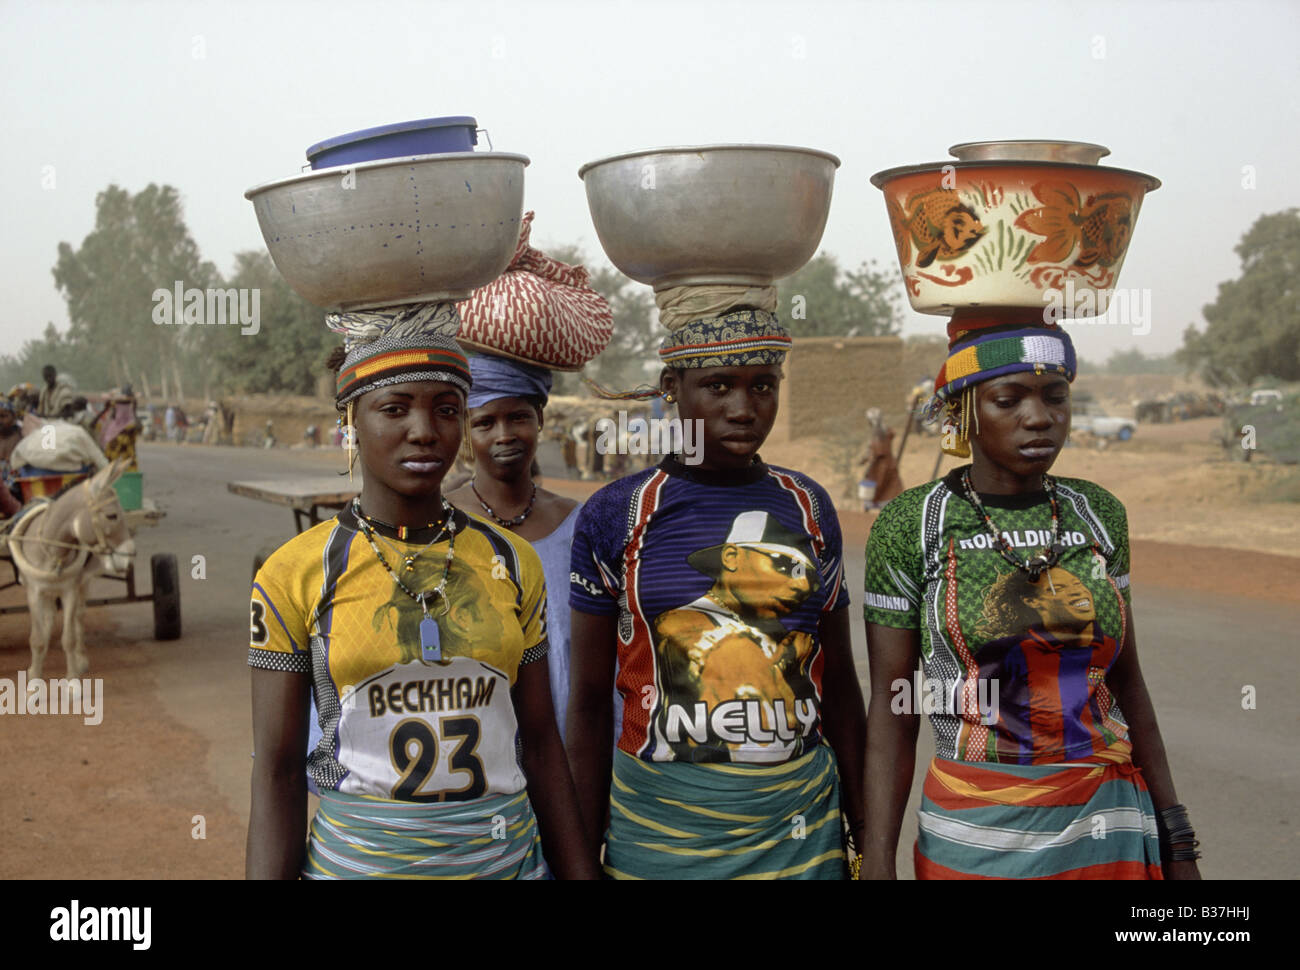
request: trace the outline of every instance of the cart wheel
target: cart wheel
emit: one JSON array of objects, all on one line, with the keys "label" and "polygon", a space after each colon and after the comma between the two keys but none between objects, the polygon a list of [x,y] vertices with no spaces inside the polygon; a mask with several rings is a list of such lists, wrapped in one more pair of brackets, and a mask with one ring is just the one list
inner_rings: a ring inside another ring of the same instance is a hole
[{"label": "cart wheel", "polygon": [[252,581],[255,581],[258,572],[262,566],[280,546],[283,543],[267,543],[258,549],[254,557],[252,569]]},{"label": "cart wheel", "polygon": [[155,640],[175,640],[181,637],[181,619],[180,592],[176,557],[171,554],[162,553],[151,556],[152,592]]}]

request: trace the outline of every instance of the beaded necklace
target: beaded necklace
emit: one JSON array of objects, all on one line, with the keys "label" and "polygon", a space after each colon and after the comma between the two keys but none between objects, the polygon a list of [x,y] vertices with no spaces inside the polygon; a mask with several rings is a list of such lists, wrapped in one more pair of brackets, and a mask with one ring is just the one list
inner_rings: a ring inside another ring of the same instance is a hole
[{"label": "beaded necklace", "polygon": [[[443,499],[445,528],[439,532],[434,541],[445,531],[449,534],[449,546],[445,556],[442,577],[434,589],[416,593],[406,585],[385,559],[374,538],[376,534],[370,520],[361,511],[358,499],[354,499],[352,505],[361,532],[366,538],[379,561],[398,587],[415,601],[421,608],[423,616],[419,624],[419,633],[422,659],[426,661],[438,661],[442,659],[439,627],[429,608],[429,602],[435,596],[441,598],[443,604],[442,615],[446,615],[449,611],[446,589],[453,559],[456,528],[449,504]],[[407,558],[410,564],[425,550]],[[377,520],[372,520],[377,524],[387,525]],[[434,543],[430,542],[426,549]]]},{"label": "beaded necklace", "polygon": [[[373,533],[398,556],[403,557],[404,571],[411,571],[419,557],[441,538],[446,530],[445,525],[450,517],[450,508],[444,499],[444,517],[435,522],[426,524],[423,529],[438,528],[433,538],[423,547],[414,553],[408,554],[404,553],[381,533]],[[398,533],[399,539],[405,540],[407,536],[416,530],[403,526],[393,526],[361,512],[358,502],[354,499],[353,510],[359,520],[365,520],[372,528],[377,525],[392,529]]]},{"label": "beaded necklace", "polygon": [[1054,481],[1049,475],[1043,474],[1043,486],[1049,500],[1052,516],[1051,545],[1032,559],[1018,560],[992,521],[970,481],[970,467],[962,471],[961,482],[966,496],[981,517],[992,538],[994,546],[1004,559],[1016,568],[1025,571],[1034,581],[1045,571],[1056,565],[1063,548],[1060,539],[1060,519]]},{"label": "beaded necklace", "polygon": [[477,491],[474,479],[470,479],[470,486],[484,511],[498,524],[509,527],[521,524],[526,520],[532,509],[535,501],[537,489],[535,480],[532,484],[532,492],[527,506],[523,512],[514,518],[506,519],[498,516]]}]

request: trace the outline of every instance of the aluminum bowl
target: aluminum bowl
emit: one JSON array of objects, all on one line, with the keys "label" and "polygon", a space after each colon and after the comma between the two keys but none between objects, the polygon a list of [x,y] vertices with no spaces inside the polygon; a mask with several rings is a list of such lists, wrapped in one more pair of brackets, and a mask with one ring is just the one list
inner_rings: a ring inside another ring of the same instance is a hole
[{"label": "aluminum bowl", "polygon": [[517,245],[522,211],[526,155],[470,152],[403,157],[321,169],[251,188],[244,196],[252,201],[270,256],[290,286],[308,301],[325,309],[344,310],[422,302],[467,299],[475,288],[488,284],[506,269]]},{"label": "aluminum bowl", "polygon": [[949,148],[949,153],[961,161],[1049,161],[1089,165],[1097,165],[1101,158],[1110,154],[1109,148],[1100,144],[1068,141],[1020,140],[1003,140],[960,143]]},{"label": "aluminum bowl", "polygon": [[727,284],[764,286],[796,272],[813,257],[822,237],[829,211],[835,171],[841,162],[834,155],[814,149],[768,145],[716,145],[663,148],[622,154],[585,164],[578,173],[584,182],[592,220],[603,249],[613,264],[628,277],[660,290],[677,285]]}]

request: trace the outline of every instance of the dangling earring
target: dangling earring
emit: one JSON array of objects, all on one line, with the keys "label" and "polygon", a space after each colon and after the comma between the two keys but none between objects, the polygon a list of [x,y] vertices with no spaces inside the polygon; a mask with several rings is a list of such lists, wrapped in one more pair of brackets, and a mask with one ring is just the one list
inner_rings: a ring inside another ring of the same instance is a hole
[{"label": "dangling earring", "polygon": [[353,408],[353,402],[349,401],[346,406],[346,418],[347,426],[345,430],[347,441],[349,482],[353,481],[353,472],[356,456],[355,429],[353,422],[354,413]]},{"label": "dangling earring", "polygon": [[[960,458],[970,458],[970,450],[968,442],[968,410],[965,406],[965,396],[963,393],[962,404],[950,403],[945,406],[945,415],[941,429],[941,452]],[[956,413],[960,407],[960,416]]]}]

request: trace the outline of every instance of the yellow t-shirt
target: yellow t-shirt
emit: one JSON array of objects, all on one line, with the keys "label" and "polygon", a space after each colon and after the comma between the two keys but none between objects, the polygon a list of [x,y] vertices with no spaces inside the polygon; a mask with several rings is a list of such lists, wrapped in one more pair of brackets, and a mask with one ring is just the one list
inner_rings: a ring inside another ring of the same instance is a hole
[{"label": "yellow t-shirt", "polygon": [[[543,659],[547,651],[545,586],[540,560],[527,541],[458,510],[454,513],[455,539],[445,601],[435,596],[429,606],[438,628],[442,660],[422,660],[419,627],[425,613],[395,582],[373,551],[350,507],[281,546],[257,572],[251,596],[249,665],[311,675],[323,738],[307,757],[307,769],[319,788],[407,801],[450,801],[519,792],[526,784],[517,756],[518,726],[510,693],[520,665]],[[407,587],[417,594],[435,588],[443,574],[449,542],[446,537],[426,548],[436,530],[416,531],[401,541],[393,530],[377,527],[376,547]],[[405,558],[418,553],[408,569]]]}]

